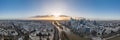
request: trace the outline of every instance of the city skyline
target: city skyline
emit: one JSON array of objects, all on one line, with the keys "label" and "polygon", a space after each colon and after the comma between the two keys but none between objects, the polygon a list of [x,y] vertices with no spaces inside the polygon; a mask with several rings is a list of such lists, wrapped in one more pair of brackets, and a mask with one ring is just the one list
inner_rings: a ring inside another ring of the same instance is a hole
[{"label": "city skyline", "polygon": [[82,17],[86,18],[101,19],[109,19],[114,20],[112,19],[119,20],[120,20],[120,15],[119,17],[120,13],[120,4],[119,6],[120,2],[119,4],[120,1],[118,0],[108,0],[110,1],[106,0],[0,0],[0,19],[4,19],[19,18],[23,18],[39,15],[66,15],[71,16]]},{"label": "city skyline", "polygon": [[0,0],[0,40],[116,40],[120,39],[120,15],[120,0]]}]

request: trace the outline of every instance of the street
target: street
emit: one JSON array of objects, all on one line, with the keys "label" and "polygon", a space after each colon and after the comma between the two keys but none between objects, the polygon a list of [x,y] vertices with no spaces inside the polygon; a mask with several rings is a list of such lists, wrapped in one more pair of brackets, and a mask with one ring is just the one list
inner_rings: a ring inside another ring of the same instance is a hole
[{"label": "street", "polygon": [[61,27],[63,26],[61,25],[56,21],[52,22],[52,24],[58,29],[59,33],[59,38],[60,36],[59,40],[69,40],[69,39],[66,34],[67,31],[65,27]]}]

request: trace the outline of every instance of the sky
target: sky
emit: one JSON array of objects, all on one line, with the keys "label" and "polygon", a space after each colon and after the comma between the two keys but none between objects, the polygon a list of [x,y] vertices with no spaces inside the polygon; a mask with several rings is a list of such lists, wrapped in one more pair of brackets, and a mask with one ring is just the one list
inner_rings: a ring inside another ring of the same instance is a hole
[{"label": "sky", "polygon": [[113,19],[111,20],[115,19],[120,20],[120,15],[119,17],[120,13],[120,0],[0,0],[0,19],[4,19],[19,18],[23,18],[39,15],[66,15],[70,16],[81,17],[95,19]]}]

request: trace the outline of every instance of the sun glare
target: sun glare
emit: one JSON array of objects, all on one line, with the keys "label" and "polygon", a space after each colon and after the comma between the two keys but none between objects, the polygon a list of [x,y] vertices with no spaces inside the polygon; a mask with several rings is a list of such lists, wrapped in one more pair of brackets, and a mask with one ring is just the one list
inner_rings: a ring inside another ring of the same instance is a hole
[{"label": "sun glare", "polygon": [[60,15],[61,14],[56,14],[58,13],[52,15],[55,17],[59,17]]},{"label": "sun glare", "polygon": [[60,14],[54,13],[53,15],[55,20],[60,20]]}]

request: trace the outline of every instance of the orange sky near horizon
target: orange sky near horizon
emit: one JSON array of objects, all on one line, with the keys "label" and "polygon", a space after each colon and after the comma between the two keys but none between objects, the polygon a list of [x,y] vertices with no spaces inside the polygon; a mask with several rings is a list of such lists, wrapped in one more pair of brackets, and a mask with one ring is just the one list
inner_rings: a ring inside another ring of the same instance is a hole
[{"label": "orange sky near horizon", "polygon": [[29,18],[27,19],[34,20],[70,20],[70,17],[39,17],[35,18]]}]

